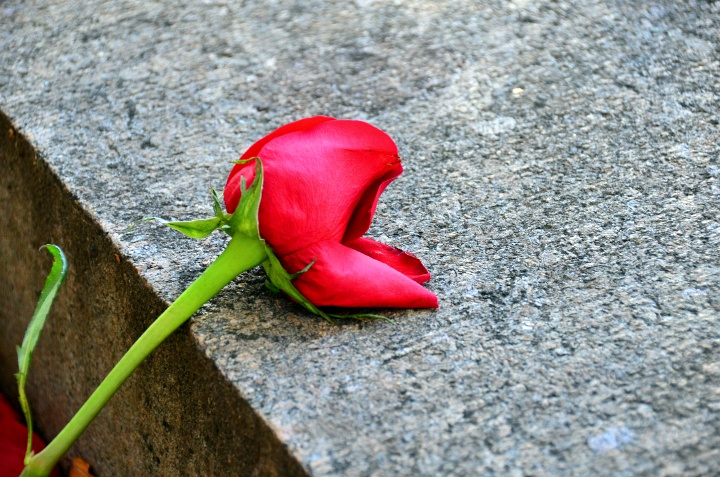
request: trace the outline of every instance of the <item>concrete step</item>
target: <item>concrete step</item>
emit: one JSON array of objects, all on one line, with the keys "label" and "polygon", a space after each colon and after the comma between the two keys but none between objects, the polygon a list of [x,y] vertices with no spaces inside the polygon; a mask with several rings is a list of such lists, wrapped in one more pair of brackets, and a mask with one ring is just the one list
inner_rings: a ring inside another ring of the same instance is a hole
[{"label": "concrete step", "polygon": [[45,437],[54,436],[139,334],[224,248],[221,234],[194,242],[152,223],[128,232],[127,227],[143,216],[192,219],[210,214],[210,186],[221,189],[232,162],[255,140],[285,122],[316,114],[369,120],[397,140],[406,172],[384,194],[369,235],[419,255],[434,276],[428,287],[440,297],[440,310],[388,310],[396,325],[378,322],[332,326],[265,290],[260,269],[239,277],[142,365],[71,451],[92,463],[99,477],[137,475],[303,475],[326,476],[457,475],[712,475],[720,473],[720,340],[719,311],[720,179],[717,87],[720,10],[713,2],[412,1],[264,2],[103,2],[8,0],[0,5],[0,327],[0,387],[14,394],[15,344],[19,343],[50,263],[36,248],[49,241],[64,247],[71,262],[70,274],[45,331],[30,373],[31,403]]}]

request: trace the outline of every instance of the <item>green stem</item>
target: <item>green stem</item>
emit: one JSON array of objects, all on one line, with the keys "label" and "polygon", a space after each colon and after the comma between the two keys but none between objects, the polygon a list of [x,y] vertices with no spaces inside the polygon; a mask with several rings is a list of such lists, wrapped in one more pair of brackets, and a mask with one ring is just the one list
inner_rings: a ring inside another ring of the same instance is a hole
[{"label": "green stem", "polygon": [[203,305],[239,274],[262,263],[267,257],[263,242],[259,240],[235,237],[229,243],[225,251],[175,300],[141,336],[122,358],[66,426],[43,451],[32,457],[20,477],[47,477],[58,461],[68,450],[130,375],[151,352],[174,331],[188,319]]},{"label": "green stem", "polygon": [[25,389],[27,377],[27,374],[21,373],[18,382],[19,400],[25,419],[26,424],[28,431],[28,436],[26,450],[24,460],[25,465],[30,460],[32,453],[32,442],[33,432],[32,417]]}]

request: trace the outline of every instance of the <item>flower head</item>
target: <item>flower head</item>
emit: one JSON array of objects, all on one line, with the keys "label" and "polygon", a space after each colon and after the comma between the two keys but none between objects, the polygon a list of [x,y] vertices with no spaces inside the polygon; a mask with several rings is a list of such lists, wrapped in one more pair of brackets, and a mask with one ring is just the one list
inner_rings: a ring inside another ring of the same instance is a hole
[{"label": "flower head", "polygon": [[[286,270],[294,274],[312,263],[311,267],[295,279],[293,284],[309,301],[318,306],[430,308],[438,307],[436,295],[419,285],[430,279],[430,275],[420,261],[411,254],[364,237],[370,225],[381,193],[403,170],[396,145],[386,133],[366,122],[318,116],[290,123],[276,130],[255,143],[242,155],[241,160],[260,157],[263,163],[264,185],[259,211],[260,234],[270,245]],[[225,205],[230,214],[235,210],[242,194],[241,182],[252,183],[255,172],[253,162],[236,165],[229,175],[224,194]]]}]

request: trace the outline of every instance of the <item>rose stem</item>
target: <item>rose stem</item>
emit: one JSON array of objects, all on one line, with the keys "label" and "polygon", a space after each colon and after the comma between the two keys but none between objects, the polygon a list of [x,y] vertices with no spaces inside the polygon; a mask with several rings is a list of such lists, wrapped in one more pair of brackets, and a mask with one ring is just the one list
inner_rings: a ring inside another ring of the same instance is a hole
[{"label": "rose stem", "polygon": [[71,420],[43,451],[32,457],[26,465],[21,477],[47,477],[58,461],[68,450],[130,375],[150,353],[174,331],[187,320],[203,305],[239,274],[262,263],[267,257],[263,243],[259,240],[234,237],[223,252],[155,321],[141,336],[121,359]]}]

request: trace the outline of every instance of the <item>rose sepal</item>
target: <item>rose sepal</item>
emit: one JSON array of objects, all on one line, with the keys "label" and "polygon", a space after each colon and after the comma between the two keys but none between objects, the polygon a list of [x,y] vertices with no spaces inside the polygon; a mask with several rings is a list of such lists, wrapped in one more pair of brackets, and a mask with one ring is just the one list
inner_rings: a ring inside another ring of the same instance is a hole
[{"label": "rose sepal", "polygon": [[293,280],[309,270],[315,264],[314,260],[298,272],[291,274],[286,271],[277,257],[274,253],[271,247],[266,245],[266,252],[268,259],[262,263],[264,269],[268,278],[265,283],[266,287],[274,293],[283,292],[306,309],[306,310],[323,318],[331,324],[335,324],[332,318],[341,319],[380,319],[394,324],[394,321],[382,315],[367,313],[344,315],[324,312],[307,299],[292,283]]},{"label": "rose sepal", "polygon": [[211,189],[213,201],[213,210],[215,215],[212,217],[187,221],[171,221],[158,217],[148,217],[141,219],[131,226],[128,230],[134,228],[138,223],[146,221],[156,221],[173,229],[191,238],[198,239],[205,238],[216,230],[222,230],[232,236],[240,235],[245,238],[257,240],[262,240],[259,232],[258,215],[262,193],[263,177],[262,161],[258,157],[241,161],[234,161],[234,163],[247,163],[256,160],[255,174],[257,178],[248,189],[243,177],[241,187],[243,195],[236,209],[233,214],[223,213],[216,190]]},{"label": "rose sepal", "polygon": [[137,222],[152,221],[156,221],[186,235],[188,237],[196,239],[204,238],[211,234],[214,231],[223,227],[223,220],[217,217],[213,217],[204,219],[199,219],[191,221],[169,221],[159,217],[148,217],[140,220]]},{"label": "rose sepal", "polygon": [[302,270],[296,274],[292,275],[286,271],[270,247],[266,245],[266,251],[268,258],[262,265],[268,278],[265,283],[266,287],[274,293],[278,293],[282,291],[299,304],[312,313],[320,316],[330,323],[334,324],[333,320],[325,313],[314,305],[301,294],[292,284],[292,280],[310,268],[314,262],[310,263]]},{"label": "rose sepal", "polygon": [[[229,229],[229,233],[234,237],[239,235],[249,239],[264,241],[260,235],[258,218],[263,186],[263,169],[262,160],[258,157],[235,162],[239,164],[255,161],[255,178],[249,188],[247,188],[244,176],[241,181],[241,190],[242,196],[234,212],[230,216],[227,222]],[[222,213],[217,195],[213,194],[215,215]]]}]

